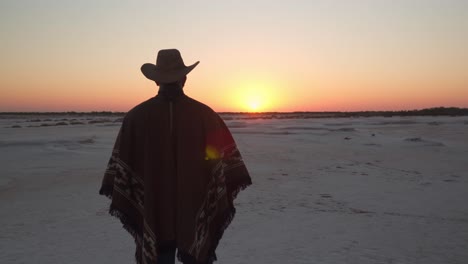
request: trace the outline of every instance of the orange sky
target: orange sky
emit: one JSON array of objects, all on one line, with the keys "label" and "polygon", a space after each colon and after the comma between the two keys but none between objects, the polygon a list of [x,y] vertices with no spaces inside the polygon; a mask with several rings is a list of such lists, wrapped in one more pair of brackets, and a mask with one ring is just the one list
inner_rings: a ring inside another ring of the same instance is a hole
[{"label": "orange sky", "polygon": [[217,1],[153,2],[117,3],[110,1],[31,1],[1,1],[0,6],[0,33],[2,37],[0,68],[0,111],[125,111],[156,94],[157,87],[140,73],[139,67],[144,63],[155,61],[158,49],[178,47],[187,65],[199,60],[200,64],[190,74],[185,88],[186,94],[209,105],[217,111],[321,111],[394,110],[444,106],[468,107],[468,4],[464,1],[370,1],[299,1],[293,2],[259,0],[227,3]]}]

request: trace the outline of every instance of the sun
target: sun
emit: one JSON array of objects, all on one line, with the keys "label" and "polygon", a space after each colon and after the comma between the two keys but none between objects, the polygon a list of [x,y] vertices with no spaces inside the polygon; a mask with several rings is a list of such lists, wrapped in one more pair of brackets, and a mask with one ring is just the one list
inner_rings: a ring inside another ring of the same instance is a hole
[{"label": "sun", "polygon": [[266,110],[271,100],[270,96],[266,91],[262,90],[257,87],[255,88],[250,88],[249,87],[240,90],[238,96],[238,104],[243,111],[250,112],[261,112]]},{"label": "sun", "polygon": [[278,95],[277,82],[274,81],[274,78],[255,78],[240,76],[237,80],[232,83],[233,99],[233,106],[243,112],[265,112],[274,110],[279,98]]},{"label": "sun", "polygon": [[262,99],[258,96],[252,95],[254,96],[247,97],[246,100],[246,106],[250,112],[258,112],[262,107]]}]

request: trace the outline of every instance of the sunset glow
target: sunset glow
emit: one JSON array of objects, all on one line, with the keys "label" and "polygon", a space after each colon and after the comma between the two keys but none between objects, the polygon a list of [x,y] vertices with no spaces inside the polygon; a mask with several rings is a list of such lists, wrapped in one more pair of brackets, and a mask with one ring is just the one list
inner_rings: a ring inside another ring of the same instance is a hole
[{"label": "sunset glow", "polygon": [[257,112],[261,110],[261,106],[262,106],[261,102],[261,98],[260,98],[257,96],[253,97],[253,96],[247,99],[249,109],[253,112]]},{"label": "sunset glow", "polygon": [[278,95],[275,93],[275,89],[274,84],[263,80],[246,80],[245,82],[241,82],[233,89],[236,93],[235,97],[235,101],[236,107],[242,111],[249,112],[259,112],[270,111],[275,108],[275,103]]},{"label": "sunset glow", "polygon": [[468,1],[405,0],[387,1],[360,0],[354,1],[330,1],[326,0],[289,2],[264,0],[240,1],[186,1],[183,5],[175,1],[157,2],[65,1],[46,1],[44,5],[34,1],[1,1],[0,6],[0,26],[3,42],[0,51],[0,111],[126,111],[157,93],[157,87],[140,73],[140,66],[146,62],[155,63],[158,49],[175,48],[180,50],[187,66],[199,60],[199,65],[189,74],[185,89],[187,95],[208,105],[216,111],[250,112],[273,111],[329,111],[400,110],[441,106],[468,107],[468,54],[466,50],[468,43]]},{"label": "sunset glow", "polygon": [[266,93],[263,93],[255,91],[249,90],[245,96],[245,102],[244,104],[247,111],[254,112],[264,111],[266,107],[268,102],[268,97],[267,99]]}]

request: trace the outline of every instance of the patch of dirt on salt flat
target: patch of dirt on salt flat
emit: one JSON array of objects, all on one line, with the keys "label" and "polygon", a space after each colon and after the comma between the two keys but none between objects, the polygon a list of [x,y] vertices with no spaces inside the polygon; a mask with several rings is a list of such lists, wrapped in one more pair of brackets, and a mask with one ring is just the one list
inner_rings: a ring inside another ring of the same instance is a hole
[{"label": "patch of dirt on salt flat", "polygon": [[78,143],[83,144],[94,144],[95,142],[95,137],[90,138],[84,139],[78,141]]},{"label": "patch of dirt on salt flat", "polygon": [[425,146],[431,146],[440,147],[445,146],[444,144],[440,142],[427,140],[423,139],[420,137],[411,137],[413,138],[408,138],[404,139],[404,141],[409,142],[419,143]]}]

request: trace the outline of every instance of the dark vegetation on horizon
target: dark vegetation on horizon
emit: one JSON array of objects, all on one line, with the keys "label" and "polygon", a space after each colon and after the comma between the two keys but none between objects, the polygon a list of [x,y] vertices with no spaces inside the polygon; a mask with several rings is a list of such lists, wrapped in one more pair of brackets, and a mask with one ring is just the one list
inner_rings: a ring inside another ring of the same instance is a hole
[{"label": "dark vegetation on horizon", "polygon": [[[218,112],[222,115],[244,115],[259,116],[266,115],[273,116],[277,115],[287,117],[291,116],[314,117],[363,117],[382,116],[386,117],[397,116],[468,116],[468,108],[446,107],[436,107],[434,108],[429,108],[417,110],[384,111],[358,111],[342,112],[338,111],[322,112],[309,112],[305,111],[291,112],[260,112],[256,113],[248,112]],[[124,116],[126,112],[97,111],[87,112],[80,112],[71,111],[67,112],[0,112],[0,115],[4,116],[11,115],[27,115],[56,116],[60,115],[77,116]]]}]

